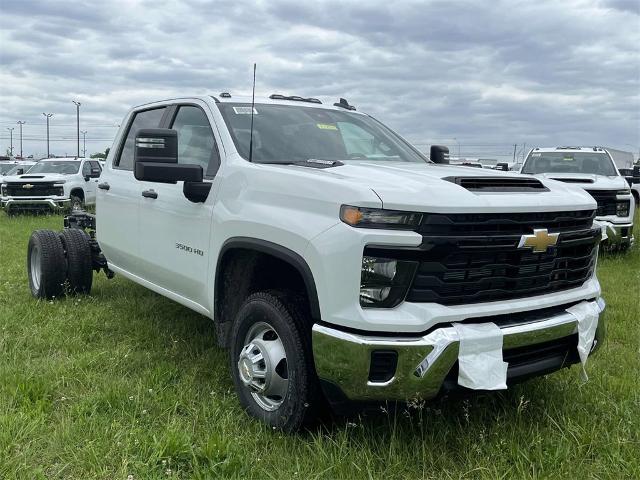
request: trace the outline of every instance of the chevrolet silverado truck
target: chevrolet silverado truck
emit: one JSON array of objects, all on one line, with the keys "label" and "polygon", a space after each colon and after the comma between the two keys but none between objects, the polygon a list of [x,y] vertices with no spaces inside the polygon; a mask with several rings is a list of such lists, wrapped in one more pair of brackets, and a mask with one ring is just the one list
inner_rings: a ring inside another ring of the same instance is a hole
[{"label": "chevrolet silverado truck", "polygon": [[[228,94],[171,99],[137,106],[127,114],[110,150],[98,187],[96,215],[75,212],[66,217],[63,231],[35,230],[28,244],[27,267],[30,290],[37,299],[91,292],[93,270],[120,275],[212,319],[218,343],[229,350],[230,369],[241,405],[248,413],[275,427],[290,431],[300,428],[327,404],[336,408],[365,402],[423,400],[457,389],[496,389],[582,361],[602,343],[604,303],[595,270],[602,229],[594,223],[596,203],[584,190],[556,181],[509,173],[446,165],[446,147],[431,146],[431,159],[384,125],[342,99],[332,105],[313,98],[275,94],[253,100]],[[592,320],[591,341],[582,342],[581,325],[587,316]]]},{"label": "chevrolet silverado truck", "polygon": [[635,202],[625,177],[621,175],[607,150],[600,147],[552,147],[550,148],[535,148],[530,151],[520,171],[523,173],[570,183],[585,189],[597,202],[596,221],[604,226],[608,237],[606,241],[609,246],[626,250],[634,244],[633,225]]},{"label": "chevrolet silverado truck", "polygon": [[77,210],[89,205],[95,204],[96,194],[96,186],[102,170],[97,160],[78,158],[51,158],[41,160],[31,167],[26,174],[1,177],[0,182],[0,204],[9,215],[22,211],[50,211]]}]

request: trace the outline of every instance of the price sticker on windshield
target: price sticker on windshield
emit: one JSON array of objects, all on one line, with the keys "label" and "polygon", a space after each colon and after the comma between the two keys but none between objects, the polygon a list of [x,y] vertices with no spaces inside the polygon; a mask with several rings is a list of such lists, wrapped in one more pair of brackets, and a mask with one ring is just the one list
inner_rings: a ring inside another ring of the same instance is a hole
[{"label": "price sticker on windshield", "polygon": [[338,128],[337,126],[332,124],[328,124],[318,123],[317,126],[317,128],[324,130],[338,130]]},{"label": "price sticker on windshield", "polygon": [[[252,112],[252,108],[250,107],[246,107],[243,106],[239,107],[233,107],[234,112],[237,114],[249,114],[249,116]],[[253,107],[253,114],[256,115],[258,114],[257,110]]]}]

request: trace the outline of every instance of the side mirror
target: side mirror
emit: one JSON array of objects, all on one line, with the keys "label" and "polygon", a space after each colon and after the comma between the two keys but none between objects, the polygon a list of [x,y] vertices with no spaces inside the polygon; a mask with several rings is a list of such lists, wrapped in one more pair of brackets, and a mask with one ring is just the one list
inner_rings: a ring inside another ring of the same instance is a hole
[{"label": "side mirror", "polygon": [[90,180],[91,176],[89,175],[84,175],[84,179],[86,183],[87,182]]},{"label": "side mirror", "polygon": [[449,164],[449,151],[448,147],[439,145],[432,145],[430,148],[430,158],[434,163],[441,164]]},{"label": "side mirror", "polygon": [[201,182],[204,176],[201,165],[178,163],[178,146],[177,131],[169,129],[141,129],[136,132],[134,156],[134,175],[137,180],[164,183],[174,183],[178,181],[193,182]]},{"label": "side mirror", "polygon": [[23,168],[19,168],[18,170],[17,168],[15,175],[20,175],[24,174],[24,170]]},{"label": "side mirror", "polygon": [[505,171],[509,171],[509,168],[508,163],[504,163],[502,162],[496,164],[496,169],[498,170]]}]

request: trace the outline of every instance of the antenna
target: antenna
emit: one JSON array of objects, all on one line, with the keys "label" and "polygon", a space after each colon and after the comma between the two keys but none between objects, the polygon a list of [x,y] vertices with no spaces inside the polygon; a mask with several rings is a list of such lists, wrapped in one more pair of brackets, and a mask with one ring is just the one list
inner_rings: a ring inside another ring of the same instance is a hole
[{"label": "antenna", "polygon": [[249,162],[252,162],[252,148],[253,134],[254,114],[255,92],[256,65],[254,62],[253,69],[253,83],[252,92],[251,115],[250,139],[249,152]]}]

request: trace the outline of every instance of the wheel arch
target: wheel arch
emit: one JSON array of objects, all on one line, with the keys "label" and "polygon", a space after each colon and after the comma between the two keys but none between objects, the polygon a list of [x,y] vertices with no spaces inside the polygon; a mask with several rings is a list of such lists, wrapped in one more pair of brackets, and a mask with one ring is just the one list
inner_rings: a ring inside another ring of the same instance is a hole
[{"label": "wheel arch", "polygon": [[75,195],[80,197],[84,200],[86,198],[85,193],[83,188],[81,187],[75,186],[77,187],[73,187],[70,191],[70,196],[71,196]]},{"label": "wheel arch", "polygon": [[[232,237],[225,241],[219,253],[216,265],[214,292],[214,320],[218,328],[223,328],[222,325],[231,323],[222,312],[225,300],[225,280],[224,276],[227,271],[227,261],[233,253],[243,253],[270,257],[289,266],[291,270],[297,273],[302,281],[308,304],[309,311],[312,321],[319,321],[321,316],[316,286],[311,269],[302,256],[290,249],[266,240],[249,237]],[[253,279],[247,278],[247,282]],[[250,288],[245,284],[246,289]]]}]

